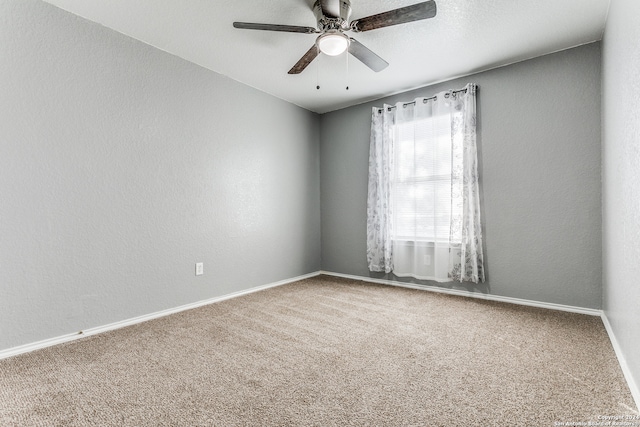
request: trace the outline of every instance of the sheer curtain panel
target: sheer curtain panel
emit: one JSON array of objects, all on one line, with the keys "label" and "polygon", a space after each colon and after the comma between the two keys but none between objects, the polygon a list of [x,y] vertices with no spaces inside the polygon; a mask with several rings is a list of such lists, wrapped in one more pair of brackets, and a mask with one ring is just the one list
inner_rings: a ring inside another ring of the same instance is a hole
[{"label": "sheer curtain panel", "polygon": [[392,272],[398,276],[409,276],[424,280],[449,281],[484,281],[476,143],[476,86],[470,83],[463,90],[442,92],[431,98],[417,98],[412,102],[373,108],[370,148],[367,232],[367,256],[370,271]]},{"label": "sheer curtain panel", "polygon": [[391,201],[391,175],[393,171],[393,146],[390,142],[392,138],[394,115],[391,110],[385,109],[376,114],[375,108],[372,117],[369,163],[369,171],[367,217],[367,258],[370,271],[390,273],[393,269],[391,230],[392,232]]}]

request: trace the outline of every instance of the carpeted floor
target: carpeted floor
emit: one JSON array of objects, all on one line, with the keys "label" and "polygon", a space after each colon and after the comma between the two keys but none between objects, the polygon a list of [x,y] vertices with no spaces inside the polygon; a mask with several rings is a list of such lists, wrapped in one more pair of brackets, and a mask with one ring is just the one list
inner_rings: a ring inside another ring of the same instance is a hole
[{"label": "carpeted floor", "polygon": [[320,276],[0,361],[0,426],[63,425],[140,426],[542,426],[603,421],[598,417],[638,414],[600,318],[367,283],[325,276]]}]

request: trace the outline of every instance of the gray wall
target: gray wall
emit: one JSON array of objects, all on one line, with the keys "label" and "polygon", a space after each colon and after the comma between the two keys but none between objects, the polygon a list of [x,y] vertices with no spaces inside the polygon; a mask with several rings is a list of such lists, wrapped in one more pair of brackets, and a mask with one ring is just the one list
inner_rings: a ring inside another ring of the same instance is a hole
[{"label": "gray wall", "polygon": [[[36,0],[0,0],[0,350],[97,326],[316,271],[320,268],[319,116]],[[204,275],[195,277],[193,264],[204,261]]]},{"label": "gray wall", "polygon": [[[601,308],[601,280],[600,89],[600,43],[595,43],[542,57],[326,114],[321,116],[321,155],[322,269],[333,272],[405,281],[398,278],[369,272],[366,263],[366,208],[368,155],[371,107],[430,95],[449,88],[458,89],[468,82],[478,83],[479,150],[481,189],[483,196],[483,226],[488,282],[477,287],[463,286],[464,289],[504,296],[590,308]],[[450,285],[412,280],[439,287]]]},{"label": "gray wall", "polygon": [[[474,82],[479,84],[479,140],[488,282],[471,290],[506,296],[596,308],[601,306],[600,151],[600,47],[597,43],[323,115],[318,116],[36,0],[0,0],[0,229],[0,350],[312,272],[319,269],[368,277],[365,252],[367,162],[371,106],[405,100]],[[624,298],[632,290],[621,272],[605,288],[606,306],[628,352],[639,349],[628,322],[637,322]],[[615,212],[613,202],[605,205],[605,248],[625,244],[637,250],[613,223],[626,212]],[[611,35],[612,57],[618,72],[608,79],[610,87],[623,72],[620,37]],[[623,262],[605,257],[605,279]],[[205,276],[194,277],[194,262],[205,262]],[[603,116],[615,120],[620,112],[612,106]],[[622,149],[613,135],[609,147],[619,153]],[[621,177],[611,166],[611,179],[617,184]],[[633,265],[625,264],[627,277],[633,277]]]},{"label": "gray wall", "polygon": [[[603,123],[602,146],[603,194],[603,258],[604,310],[636,384],[636,393],[640,384],[640,83],[640,46],[638,42],[640,38],[640,3],[636,0],[612,0],[603,41],[603,102],[602,115]],[[636,395],[636,401],[640,404],[640,396]]]}]

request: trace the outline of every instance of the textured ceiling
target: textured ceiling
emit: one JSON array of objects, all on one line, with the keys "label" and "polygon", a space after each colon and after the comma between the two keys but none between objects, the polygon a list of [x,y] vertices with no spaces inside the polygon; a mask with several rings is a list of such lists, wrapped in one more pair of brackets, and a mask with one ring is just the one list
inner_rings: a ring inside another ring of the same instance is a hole
[{"label": "textured ceiling", "polygon": [[[344,54],[337,57],[319,56],[300,76],[286,73],[314,43],[316,35],[234,29],[231,23],[239,21],[316,27],[312,8],[313,0],[237,0],[233,1],[211,0],[45,0],[54,5],[248,85],[315,112],[322,113],[415,88],[599,40],[603,32],[610,0],[436,0],[438,11],[436,18],[351,35],[391,64],[384,70],[376,74],[354,58]],[[417,3],[420,0],[351,0],[354,19]]]}]

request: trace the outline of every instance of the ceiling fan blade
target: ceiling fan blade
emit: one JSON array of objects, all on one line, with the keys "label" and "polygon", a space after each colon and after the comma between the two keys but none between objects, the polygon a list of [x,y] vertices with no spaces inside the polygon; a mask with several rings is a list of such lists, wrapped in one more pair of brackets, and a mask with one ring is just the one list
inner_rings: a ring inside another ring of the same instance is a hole
[{"label": "ceiling fan blade", "polygon": [[314,44],[303,56],[289,71],[288,74],[299,74],[319,55],[319,51],[318,47]]},{"label": "ceiling fan blade", "polygon": [[375,72],[378,72],[386,68],[389,64],[383,59],[366,47],[353,38],[350,38],[349,53],[351,54]]},{"label": "ceiling fan blade", "polygon": [[361,32],[409,22],[431,18],[436,15],[437,9],[435,1],[431,0],[401,8],[370,16],[352,21],[351,25],[352,31]]},{"label": "ceiling fan blade", "polygon": [[277,31],[285,32],[302,33],[308,34],[317,33],[317,29],[310,27],[284,25],[268,24],[254,23],[238,22],[234,22],[233,25],[235,28],[244,29],[258,30]]}]

